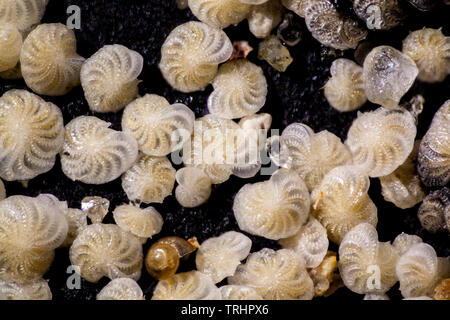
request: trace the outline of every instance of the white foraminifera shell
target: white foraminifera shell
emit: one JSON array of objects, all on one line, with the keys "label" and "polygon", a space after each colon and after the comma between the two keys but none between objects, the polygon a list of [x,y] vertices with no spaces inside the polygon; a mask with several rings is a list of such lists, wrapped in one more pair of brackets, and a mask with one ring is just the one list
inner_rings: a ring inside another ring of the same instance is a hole
[{"label": "white foraminifera shell", "polygon": [[54,96],[59,96],[67,94],[72,88],[80,85],[80,74],[81,66],[85,59],[76,53],[76,40],[74,31],[69,29],[65,25],[58,23],[51,24],[42,24],[35,28],[26,38],[23,43],[20,58],[21,69],[22,75],[27,85],[35,92],[39,94]]},{"label": "white foraminifera shell", "polygon": [[210,196],[211,192],[211,187],[212,185],[210,177],[200,169],[195,167],[185,167],[177,170],[175,177],[178,184],[175,190],[175,196],[177,200],[183,207],[190,208],[196,207],[206,202]]},{"label": "white foraminifera shell", "polygon": [[395,269],[398,258],[398,254],[394,247],[388,242],[383,243],[378,241],[378,235],[376,229],[371,225],[367,223],[362,223],[353,228],[346,234],[339,247],[339,271],[346,287],[355,292],[360,294],[373,293],[385,293],[397,282],[397,278]]},{"label": "white foraminifera shell", "polygon": [[196,266],[199,271],[211,277],[215,284],[228,277],[234,275],[236,269],[240,262],[246,258],[250,252],[252,243],[250,239],[241,233],[233,231],[229,231],[218,237],[213,237],[208,239],[201,243],[201,245],[196,254]]},{"label": "white foraminifera shell", "polygon": [[263,300],[256,290],[251,287],[247,286],[239,285],[226,285],[219,288],[222,296],[222,300]]},{"label": "white foraminifera shell", "polygon": [[415,235],[410,235],[402,232],[402,233],[397,236],[394,240],[392,244],[397,251],[399,256],[403,255],[406,251],[408,251],[410,247],[417,243],[421,243],[423,242],[421,238],[419,236]]},{"label": "white foraminifera shell", "polygon": [[154,291],[152,300],[221,300],[221,293],[209,276],[197,271],[191,271],[189,272],[179,273],[166,280],[159,281]]},{"label": "white foraminifera shell", "polygon": [[143,208],[130,204],[126,205],[121,205],[115,208],[113,212],[113,216],[116,223],[119,227],[141,239],[145,239],[150,238],[161,231],[163,224],[163,219],[160,213],[152,207]]},{"label": "white foraminifera shell", "polygon": [[138,154],[138,148],[135,139],[128,134],[108,128],[111,124],[93,116],[80,116],[70,121],[66,126],[66,131],[64,145],[61,155],[61,159],[62,169],[66,176],[75,181],[79,181],[90,184],[102,184],[116,179],[134,163]]},{"label": "white foraminifera shell", "polygon": [[0,24],[0,73],[11,69],[15,67],[19,61],[20,57],[20,52],[22,47],[23,39],[21,34],[15,26],[11,24]]},{"label": "white foraminifera shell", "polygon": [[358,113],[358,117],[354,121],[348,132],[345,143],[349,148],[353,155],[353,163],[361,167],[363,171],[371,177],[379,177],[389,175],[402,164],[403,164],[413,149],[415,137],[417,131],[414,118],[408,111],[396,110],[391,110],[383,108],[379,108],[373,111],[362,113]]},{"label": "white foraminifera shell", "polygon": [[29,284],[20,284],[13,282],[7,282],[0,279],[0,300],[52,300],[52,294],[48,284],[48,281],[44,280],[38,280]]},{"label": "white foraminifera shell", "polygon": [[123,45],[115,44],[113,45],[106,45],[99,50],[82,65],[80,77],[85,97],[91,110],[97,112],[116,112],[122,109],[138,95],[138,77],[143,67],[143,57],[137,52],[129,49]]},{"label": "white foraminifera shell", "polygon": [[13,24],[18,30],[24,34],[28,32],[33,27],[39,23],[42,18],[44,14],[45,10],[48,0],[2,0],[0,3],[0,24],[7,23]]},{"label": "white foraminifera shell", "polygon": [[249,233],[270,239],[276,240],[289,237],[295,235],[308,218],[310,207],[310,196],[305,184],[301,178],[297,175],[284,169],[281,169],[273,174],[270,180],[253,184],[248,184],[241,188],[235,197],[233,207],[234,215],[238,223],[240,229]]},{"label": "white foraminifera shell", "polygon": [[[249,29],[254,36],[258,38],[264,38],[268,37],[273,29],[280,23],[282,16],[283,12],[283,8],[280,3],[280,0],[269,0],[262,4],[252,6],[249,13],[247,17],[249,26]],[[250,2],[253,0],[246,0]]]},{"label": "white foraminifera shell", "polygon": [[141,289],[134,279],[127,278],[117,278],[110,281],[96,296],[96,300],[144,300],[144,296]]},{"label": "white foraminifera shell", "polygon": [[177,27],[169,34],[161,48],[161,59],[159,66],[163,76],[170,85],[175,89],[184,92],[190,92],[202,90],[212,81],[217,72],[219,63],[227,61],[231,56],[233,49],[231,42],[225,32],[211,27],[201,22],[190,21]]},{"label": "white foraminifera shell", "polygon": [[166,157],[155,157],[142,155],[132,167],[123,174],[122,179],[122,187],[126,193],[129,200],[132,201],[140,201],[144,203],[162,203],[165,198],[172,193],[175,182],[175,174],[176,172],[171,163]]},{"label": "white foraminifera shell", "polygon": [[314,285],[306,270],[303,260],[296,255],[294,251],[286,249],[282,249],[277,251],[271,249],[265,248],[260,251],[250,254],[245,264],[239,265],[233,277],[228,278],[228,283],[234,285],[245,285],[253,288],[260,294],[263,299],[274,300],[311,300],[314,295]]},{"label": "white foraminifera shell", "polygon": [[240,0],[188,0],[189,7],[194,15],[201,21],[213,27],[222,29],[227,27],[232,24],[237,24],[246,18],[251,6],[248,4]]},{"label": "white foraminifera shell", "polygon": [[195,116],[193,112],[186,106],[182,104],[178,104],[170,105],[166,99],[157,95],[151,94],[147,94],[143,97],[139,98],[127,105],[123,113],[122,120],[122,130],[135,138],[138,143],[139,150],[148,155],[159,156],[164,156],[176,150],[181,148],[184,143],[191,135],[194,126]]},{"label": "white foraminifera shell", "polygon": [[45,101],[38,96],[27,91],[14,89],[6,92],[0,99],[0,176],[4,179],[9,181],[14,180],[28,180],[48,171],[54,166],[56,156],[61,150],[63,145],[64,137],[63,117],[59,108],[55,105]]},{"label": "white foraminifera shell", "polygon": [[76,271],[87,281],[96,283],[104,276],[112,279],[124,277],[130,278],[136,280],[140,279],[143,260],[143,255],[141,242],[137,238],[113,224],[98,224],[92,224],[83,229],[74,241],[69,251],[70,260]]}]

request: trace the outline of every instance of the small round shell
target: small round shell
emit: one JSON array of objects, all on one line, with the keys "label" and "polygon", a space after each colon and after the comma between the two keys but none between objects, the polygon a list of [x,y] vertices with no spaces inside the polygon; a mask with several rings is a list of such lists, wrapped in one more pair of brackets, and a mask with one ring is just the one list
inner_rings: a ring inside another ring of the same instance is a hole
[{"label": "small round shell", "polygon": [[30,283],[40,279],[50,266],[53,260],[54,254],[54,249],[60,246],[66,238],[68,230],[68,225],[60,206],[54,204],[50,201],[46,201],[43,197],[34,198],[16,195],[0,201],[0,278],[6,281],[11,281],[21,283]]},{"label": "small round shell", "polygon": [[272,29],[276,27],[280,23],[283,11],[283,8],[280,3],[280,0],[269,0],[262,4],[252,6],[249,13],[247,17],[250,31],[255,37],[260,38],[265,38],[270,35]]},{"label": "small round shell", "polygon": [[343,239],[339,247],[339,266],[340,274],[344,282],[345,286],[354,292],[361,294],[372,293],[385,293],[397,282],[397,278],[395,269],[398,258],[398,254],[394,247],[388,242],[383,243],[378,241],[378,235],[376,229],[371,225],[367,223],[362,223],[350,230]]},{"label": "small round shell", "polygon": [[27,37],[24,41],[20,57],[21,69],[22,75],[27,85],[35,92],[39,94],[54,96],[59,96],[67,94],[72,88],[80,84],[80,69],[85,59],[76,53],[76,42],[75,33],[62,24],[58,23],[54,24],[42,24],[35,28]]},{"label": "small round shell", "polygon": [[20,57],[20,53],[22,46],[23,41],[22,36],[18,29],[14,25],[8,24],[0,24],[0,73],[15,67],[19,61]]},{"label": "small round shell", "polygon": [[400,233],[394,240],[392,244],[397,251],[399,256],[403,255],[406,252],[411,248],[414,244],[423,242],[421,238],[419,236],[406,234],[407,233]]},{"label": "small round shell", "polygon": [[250,239],[241,233],[233,231],[229,231],[218,237],[209,238],[203,242],[197,252],[196,259],[196,264],[197,270],[211,277],[215,284],[228,277],[234,275],[237,267],[240,263],[243,260],[249,255],[252,243]]},{"label": "small round shell", "polygon": [[267,89],[267,84],[266,79],[261,68],[245,59],[231,61],[224,64],[220,67],[217,75],[214,79],[212,83],[214,90],[210,95],[208,99],[208,109],[210,113],[222,118],[230,119],[239,118],[254,114],[262,108],[266,101]]},{"label": "small round shell", "polygon": [[362,113],[358,112],[358,116],[354,121],[348,132],[345,143],[349,148],[353,155],[353,163],[361,167],[362,170],[371,177],[379,177],[389,175],[402,164],[403,164],[413,149],[415,136],[417,131],[414,118],[408,111],[394,110],[390,110],[383,108],[379,108],[374,111]]},{"label": "small round shell", "polygon": [[422,203],[418,211],[418,217],[421,224],[428,232],[433,233],[442,232],[446,230],[450,231],[448,228],[448,222],[446,220],[450,214],[450,189],[446,187],[432,192],[424,198]]},{"label": "small round shell", "polygon": [[419,148],[418,161],[418,170],[420,178],[425,185],[431,187],[440,186],[444,186],[450,182],[450,100],[447,100],[436,113],[428,130],[422,140]]},{"label": "small round shell", "polygon": [[408,55],[416,64],[419,70],[418,79],[422,81],[431,83],[438,82],[442,82],[450,72],[450,37],[445,36],[440,29],[423,28],[423,29],[412,32],[407,36],[403,42],[403,46],[402,50],[404,54]]},{"label": "small round shell", "polygon": [[176,172],[169,160],[165,157],[155,157],[142,155],[138,160],[122,177],[122,187],[126,193],[130,201],[139,201],[145,203],[162,203],[165,198],[171,194],[175,183],[175,174]]},{"label": "small round shell", "polygon": [[148,155],[159,156],[164,156],[176,150],[181,148],[184,143],[191,135],[194,126],[195,116],[193,112],[186,106],[182,104],[178,104],[170,105],[166,99],[157,95],[151,94],[146,94],[145,96],[137,99],[128,105],[123,112],[122,121],[122,130],[135,138],[138,143],[139,150]]},{"label": "small round shell", "polygon": [[0,300],[52,300],[52,294],[47,281],[45,280],[38,280],[29,284],[18,284],[14,282],[6,282],[0,279]]},{"label": "small round shell", "polygon": [[63,150],[61,153],[61,159],[62,169],[65,175],[74,181],[79,181],[90,184],[102,184],[116,179],[134,163],[138,154],[138,148],[135,139],[128,134],[108,128],[111,124],[98,118],[91,116],[80,116],[70,121],[66,126],[66,132]]},{"label": "small round shell", "polygon": [[185,167],[177,170],[175,177],[178,184],[175,190],[175,196],[177,200],[183,207],[190,208],[196,207],[201,205],[207,201],[210,196],[211,192],[211,180],[207,174],[202,170],[198,168],[194,167]]},{"label": "small round shell", "polygon": [[399,104],[400,100],[413,84],[419,72],[418,68],[411,58],[394,48],[389,46],[378,46],[371,50],[364,60],[363,69],[363,78],[366,96],[369,101],[375,104],[378,104],[386,108],[392,109],[399,108]]},{"label": "small round shell", "polygon": [[324,86],[324,94],[327,100],[332,107],[341,112],[346,112],[353,111],[361,107],[367,100],[364,90],[364,85],[362,77],[362,68],[352,61],[344,58],[334,60],[330,69],[331,77]]},{"label": "small round shell", "polygon": [[307,187],[301,178],[297,175],[282,168],[271,176],[270,180],[253,184],[248,184],[241,188],[235,197],[233,207],[234,215],[238,223],[240,229],[254,235],[256,235],[275,240],[292,236],[296,234],[308,218],[310,207],[310,196]]},{"label": "small round shell", "polygon": [[405,16],[400,6],[399,0],[353,0],[353,7],[355,12],[362,20],[366,22],[368,29],[388,30],[398,25],[402,21]]},{"label": "small round shell", "polygon": [[81,231],[81,230],[87,226],[87,222],[86,215],[82,210],[70,208],[64,211],[67,220],[68,224],[68,233],[66,238],[61,247],[70,247],[70,246]]},{"label": "small round shell", "polygon": [[141,289],[134,279],[127,278],[116,278],[109,282],[96,296],[96,300],[145,300],[143,293]]},{"label": "small round shell", "polygon": [[191,271],[189,272],[179,273],[166,280],[159,281],[154,291],[152,300],[221,300],[221,293],[209,276],[197,271]]},{"label": "small round shell", "polygon": [[223,31],[210,27],[204,23],[191,21],[177,27],[169,34],[161,48],[161,60],[159,66],[163,76],[170,85],[177,90],[184,92],[190,92],[202,90],[212,81],[217,72],[219,64],[228,60],[232,54],[233,48],[231,42],[227,36]]},{"label": "small round shell", "polygon": [[122,109],[138,95],[138,85],[139,81],[137,78],[141,72],[143,67],[143,57],[137,52],[129,49],[123,45],[116,44],[112,45],[106,45],[85,61],[81,68],[80,80],[85,96],[91,110],[97,112],[116,112]]},{"label": "small round shell", "polygon": [[96,283],[104,276],[112,279],[124,277],[130,278],[136,280],[140,279],[143,260],[143,255],[141,242],[136,238],[116,225],[110,224],[92,224],[83,229],[74,241],[70,249],[69,255],[72,265],[79,268],[79,274],[88,281]]},{"label": "small round shell", "polygon": [[389,175],[380,178],[379,177],[382,189],[382,194],[385,200],[394,203],[398,208],[405,209],[413,207],[423,199],[425,195],[421,182],[416,169],[417,158],[420,141],[417,140],[414,145],[414,148],[404,163]]},{"label": "small round shell", "polygon": [[63,145],[64,137],[63,117],[59,108],[55,105],[45,101],[36,95],[24,90],[9,90],[0,99],[0,176],[4,179],[9,181],[16,180],[28,180],[48,171],[54,166],[56,154],[60,152]]},{"label": "small round shell", "polygon": [[4,0],[0,2],[0,24],[9,23],[14,25],[24,34],[30,30],[34,26],[39,23],[42,18],[44,14],[45,10],[48,0]]},{"label": "small round shell", "polygon": [[314,295],[314,285],[306,270],[303,260],[296,255],[294,251],[286,249],[282,249],[277,251],[271,249],[265,248],[260,251],[250,254],[245,264],[238,266],[235,276],[228,278],[228,283],[234,285],[245,285],[253,288],[260,294],[263,299],[272,300],[311,300]]},{"label": "small round shell", "polygon": [[156,211],[153,207],[149,207],[141,209],[137,206],[131,204],[118,206],[113,212],[113,216],[116,223],[119,227],[141,239],[145,240],[160,232],[163,225],[163,219],[160,213]]},{"label": "small round shell", "polygon": [[375,205],[368,195],[368,191],[370,184],[369,177],[362,175],[354,166],[342,166],[331,170],[324,178],[321,184],[312,192],[311,197],[313,205],[312,213],[327,230],[328,236],[330,240],[338,244],[340,243],[347,232],[360,223],[367,223],[375,227],[377,223],[377,209]]},{"label": "small round shell", "polygon": [[251,6],[243,1],[237,0],[188,0],[189,7],[194,15],[201,21],[209,25],[209,26],[222,29],[227,27],[232,24],[237,24],[246,18],[250,10]]},{"label": "small round shell", "polygon": [[308,223],[301,227],[297,234],[289,238],[282,239],[279,241],[280,245],[284,248],[293,250],[304,259],[306,268],[314,268],[320,265],[327,253],[329,242],[327,236],[327,230],[314,218],[310,216]]},{"label": "small round shell", "polygon": [[251,287],[239,285],[226,285],[219,288],[222,296],[222,300],[263,300],[256,290]]}]

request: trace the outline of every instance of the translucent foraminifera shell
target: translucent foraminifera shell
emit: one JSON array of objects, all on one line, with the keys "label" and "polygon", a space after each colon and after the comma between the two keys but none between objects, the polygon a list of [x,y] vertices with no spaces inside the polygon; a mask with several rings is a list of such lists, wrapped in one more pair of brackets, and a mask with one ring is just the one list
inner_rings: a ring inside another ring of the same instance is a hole
[{"label": "translucent foraminifera shell", "polygon": [[236,24],[244,20],[250,11],[251,5],[240,0],[188,0],[189,7],[194,15],[201,21],[212,27],[222,29],[232,24]]},{"label": "translucent foraminifera shell", "polygon": [[402,21],[405,16],[398,0],[353,0],[353,7],[355,12],[360,18],[366,22],[368,28],[372,30],[387,30],[392,28],[398,25]]},{"label": "translucent foraminifera shell", "polygon": [[239,285],[226,285],[219,288],[221,292],[222,296],[222,300],[263,300],[256,290],[251,287],[247,286]]},{"label": "translucent foraminifera shell", "polygon": [[175,190],[175,196],[178,202],[184,207],[191,208],[196,207],[206,202],[210,196],[211,192],[211,180],[207,174],[201,169],[194,167],[185,167],[177,170],[175,177],[178,184]]},{"label": "translucent foraminifera shell", "polygon": [[99,300],[144,300],[144,296],[141,289],[134,279],[126,278],[117,278],[112,280],[97,294],[96,299]]},{"label": "translucent foraminifera shell", "polygon": [[0,72],[6,71],[15,67],[19,61],[20,57],[20,53],[22,46],[23,41],[22,36],[18,29],[14,25],[10,24],[0,24]]},{"label": "translucent foraminifera shell", "polygon": [[280,23],[283,11],[283,8],[280,3],[280,0],[269,0],[262,4],[254,5],[251,8],[247,18],[248,20],[249,28],[252,34],[258,38],[265,38],[270,35],[271,31],[275,27]]},{"label": "translucent foraminifera shell", "polygon": [[20,284],[13,282],[7,282],[0,279],[0,300],[52,300],[52,294],[47,280],[38,280],[29,284]]},{"label": "translucent foraminifera shell", "polygon": [[18,30],[24,34],[30,30],[34,26],[39,23],[41,19],[44,14],[45,10],[48,0],[2,0],[0,3],[0,24],[7,23],[13,24]]},{"label": "translucent foraminifera shell", "polygon": [[423,242],[421,238],[419,236],[415,235],[411,235],[404,233],[400,233],[394,240],[392,244],[397,251],[399,256],[403,255],[403,254],[411,248],[414,244]]},{"label": "translucent foraminifera shell", "polygon": [[449,218],[450,220],[450,189],[446,187],[436,190],[432,192],[424,198],[422,203],[418,211],[418,217],[421,224],[427,231],[433,233],[442,232],[446,230],[450,231]]}]

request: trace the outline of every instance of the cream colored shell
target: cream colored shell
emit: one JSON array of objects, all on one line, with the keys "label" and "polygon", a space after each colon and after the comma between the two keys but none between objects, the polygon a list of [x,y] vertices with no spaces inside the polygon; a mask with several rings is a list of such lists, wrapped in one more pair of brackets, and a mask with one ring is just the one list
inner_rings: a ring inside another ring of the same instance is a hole
[{"label": "cream colored shell", "polygon": [[188,0],[189,7],[194,15],[201,21],[213,27],[222,29],[227,27],[232,24],[237,24],[246,18],[250,10],[251,6],[243,1],[237,0]]},{"label": "cream colored shell", "polygon": [[195,118],[194,112],[186,106],[179,103],[172,105],[164,98],[160,96],[152,94],[147,94],[143,97],[139,98],[127,105],[123,113],[122,120],[122,130],[135,138],[138,143],[139,150],[148,155],[159,156],[164,156],[180,148],[191,135],[193,129]]},{"label": "cream colored shell", "polygon": [[14,282],[6,282],[0,279],[0,300],[52,300],[52,294],[47,281],[45,280],[38,280],[29,284],[18,284]]},{"label": "cream colored shell", "polygon": [[413,207],[423,199],[425,195],[421,182],[416,169],[418,152],[420,141],[418,140],[414,143],[414,148],[404,163],[389,175],[380,178],[379,177],[382,189],[382,194],[385,200],[394,203],[398,208],[405,209]]},{"label": "cream colored shell", "polygon": [[115,179],[132,166],[136,159],[138,154],[138,148],[135,139],[128,134],[108,128],[111,124],[94,116],[80,116],[70,121],[65,127],[66,131],[64,145],[61,154],[61,159],[62,169],[65,175],[74,181],[79,181],[90,184],[101,184],[106,183]]},{"label": "cream colored shell", "polygon": [[188,271],[190,272],[179,273],[166,280],[159,281],[153,293],[152,300],[221,300],[221,293],[209,276],[197,271]]},{"label": "cream colored shell", "polygon": [[[282,16],[283,12],[283,8],[280,3],[280,0],[270,0],[261,4],[252,6],[249,13],[247,17],[248,21],[249,28],[251,32],[255,37],[260,38],[264,38],[268,37],[273,29],[280,23]],[[246,0],[250,2],[252,1]]]},{"label": "cream colored shell", "polygon": [[386,108],[392,109],[399,108],[399,102],[402,97],[410,88],[413,84],[419,72],[418,68],[412,59],[395,48],[388,46],[378,46],[371,50],[364,60],[363,69],[363,78],[366,96],[369,101],[373,103],[378,104]]},{"label": "cream colored shell", "polygon": [[20,57],[20,52],[22,47],[23,41],[22,36],[18,29],[14,25],[10,24],[0,24],[0,72],[6,71],[15,67],[19,61]]},{"label": "cream colored shell", "polygon": [[263,299],[272,300],[311,300],[314,295],[314,285],[306,270],[303,260],[296,255],[294,251],[286,249],[282,249],[277,251],[271,249],[265,248],[260,251],[251,254],[247,259],[246,263],[238,267],[234,276],[227,279],[228,283],[234,285],[245,285],[253,288],[260,294]]},{"label": "cream colored shell", "polygon": [[83,229],[87,226],[87,220],[86,215],[83,211],[78,209],[68,208],[65,212],[65,216],[67,220],[68,224],[68,232],[67,236],[65,240],[61,246],[64,247],[70,247],[70,246],[81,231]]},{"label": "cream colored shell", "polygon": [[45,10],[48,0],[2,0],[0,3],[0,24],[6,23],[10,23],[16,26],[18,30],[25,34],[27,32],[34,26],[39,23],[41,19],[44,14]]},{"label": "cream colored shell", "polygon": [[22,48],[20,56],[21,69],[22,75],[27,85],[36,93],[51,96],[59,96],[67,94],[72,88],[80,85],[80,69],[85,59],[76,53],[76,42],[75,33],[64,25],[59,23],[52,24],[42,24],[35,28],[25,39]]},{"label": "cream colored shell", "polygon": [[238,223],[240,229],[251,234],[274,240],[285,238],[295,235],[307,220],[309,215],[310,205],[310,196],[305,184],[301,178],[297,175],[284,169],[280,169],[279,171],[275,172],[269,180],[252,184],[247,184],[241,188],[235,197],[233,207],[234,215]]},{"label": "cream colored shell", "polygon": [[141,289],[134,279],[127,278],[117,278],[110,281],[96,296],[96,300],[145,300],[143,293]]},{"label": "cream colored shell", "polygon": [[364,90],[364,83],[362,77],[362,71],[363,69],[354,62],[348,59],[342,58],[334,60],[331,66],[330,71],[332,77],[326,82],[324,89],[324,94],[327,100],[332,107],[341,112],[346,112],[353,111],[361,107],[367,100]]},{"label": "cream colored shell", "polygon": [[137,281],[140,278],[143,261],[143,255],[141,242],[137,238],[113,224],[91,224],[82,230],[71,246],[69,254],[72,265],[76,267],[75,271],[88,281],[96,283],[104,276],[112,279],[126,277]]},{"label": "cream colored shell", "polygon": [[201,243],[201,245],[196,254],[196,264],[197,270],[211,277],[215,284],[228,277],[234,275],[237,267],[249,254],[253,242],[246,236],[241,233],[233,231],[229,231],[217,237],[210,238]]},{"label": "cream colored shell", "polygon": [[113,212],[114,220],[119,227],[128,232],[144,240],[153,236],[161,231],[164,222],[160,213],[152,207],[143,208],[130,204],[126,205],[117,206]]},{"label": "cream colored shell", "polygon": [[175,177],[178,184],[175,190],[175,196],[180,205],[187,208],[191,208],[199,206],[206,202],[210,196],[211,192],[211,180],[208,175],[198,168],[194,167],[185,167],[177,170]]},{"label": "cream colored shell", "polygon": [[361,173],[354,166],[342,166],[331,170],[324,178],[319,186],[312,191],[311,198],[313,205],[312,215],[327,229],[328,236],[331,241],[339,244],[347,232],[360,223],[367,223],[375,227],[377,223],[377,209],[375,205],[368,195],[368,191],[370,184],[369,178]]},{"label": "cream colored shell", "polygon": [[219,288],[222,296],[222,300],[263,300],[256,290],[252,288],[247,286],[237,285],[226,285]]},{"label": "cream colored shell", "polygon": [[132,167],[123,174],[122,179],[122,187],[126,193],[129,200],[132,201],[139,201],[145,203],[162,203],[165,198],[171,194],[175,183],[175,174],[176,172],[169,160],[165,157],[155,157],[142,155]]},{"label": "cream colored shell", "polygon": [[91,110],[95,112],[116,112],[122,109],[138,95],[138,83],[140,82],[137,78],[141,72],[143,67],[143,58],[139,53],[119,44],[105,45],[89,58],[82,64],[80,77],[85,97]]},{"label": "cream colored shell", "polygon": [[6,92],[0,99],[0,176],[4,179],[9,181],[16,180],[28,180],[48,171],[54,166],[56,154],[60,152],[62,148],[64,139],[64,132],[63,117],[59,108],[55,105],[45,101],[38,96],[27,91],[14,89]]},{"label": "cream colored shell", "polygon": [[225,32],[211,27],[201,22],[191,21],[178,26],[169,34],[161,48],[161,59],[159,66],[163,76],[166,80],[174,89],[184,92],[190,92],[202,90],[212,81],[217,72],[219,64],[228,60],[232,54],[233,48],[231,42]]},{"label": "cream colored shell", "polygon": [[422,28],[423,29],[412,32],[404,39],[402,52],[409,56],[416,64],[419,70],[418,79],[422,81],[431,83],[438,82],[442,82],[450,72],[450,37],[447,37],[443,34],[441,29]]},{"label": "cream colored shell", "polygon": [[410,235],[402,232],[402,233],[397,236],[394,240],[392,244],[397,251],[399,256],[403,255],[406,252],[411,248],[414,244],[423,242],[421,238],[419,236],[415,235]]},{"label": "cream colored shell", "polygon": [[398,258],[398,254],[394,247],[388,242],[379,242],[376,229],[371,225],[367,223],[362,223],[353,228],[346,234],[339,247],[339,271],[345,286],[354,292],[361,294],[372,293],[385,293],[397,282],[397,278],[395,269]]},{"label": "cream colored shell", "polygon": [[240,59],[225,63],[219,69],[218,73],[212,82],[214,90],[208,98],[208,109],[210,113],[222,118],[230,119],[239,118],[253,114],[259,111],[265,103],[267,92],[267,83],[265,77],[261,68],[245,59]]},{"label": "cream colored shell", "polygon": [[40,279],[50,266],[54,257],[54,249],[60,246],[66,238],[68,230],[68,225],[61,207],[57,204],[47,200],[43,197],[32,198],[25,196],[14,195],[5,199],[0,202],[0,278],[9,282],[30,283]]},{"label": "cream colored shell", "polygon": [[379,177],[389,175],[402,164],[403,164],[413,149],[415,136],[417,131],[414,118],[408,111],[395,110],[391,110],[383,108],[379,108],[373,111],[362,113],[358,112],[358,116],[353,122],[348,132],[345,143],[349,148],[353,155],[353,163],[361,167],[362,170],[371,177]]},{"label": "cream colored shell", "polygon": [[310,217],[308,222],[303,226],[300,229],[294,236],[280,240],[279,243],[284,249],[291,249],[301,256],[305,262],[305,266],[308,268],[314,268],[320,265],[327,253],[329,242],[327,236],[327,231],[314,217]]}]

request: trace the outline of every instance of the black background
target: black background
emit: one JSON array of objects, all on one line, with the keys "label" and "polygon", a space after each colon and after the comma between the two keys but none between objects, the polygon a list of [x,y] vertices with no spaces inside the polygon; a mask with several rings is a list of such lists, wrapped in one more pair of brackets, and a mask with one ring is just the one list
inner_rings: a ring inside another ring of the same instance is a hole
[{"label": "black background", "polygon": [[[66,8],[70,5],[78,5],[81,9],[81,30],[76,30],[79,54],[87,58],[104,45],[118,43],[137,51],[144,57],[144,68],[139,78],[143,80],[139,86],[140,94],[153,93],[164,96],[172,103],[178,102],[187,104],[199,117],[207,113],[206,100],[212,89],[208,87],[204,92],[186,94],[175,91],[164,81],[157,67],[160,57],[160,47],[171,30],[179,24],[195,19],[189,10],[177,10],[175,0],[72,0],[50,0],[42,23],[67,22]],[[253,51],[248,58],[263,68],[269,87],[267,101],[261,112],[271,113],[273,119],[272,128],[283,129],[289,124],[295,122],[304,122],[316,131],[328,130],[345,140],[347,131],[357,112],[340,114],[329,106],[323,95],[323,87],[329,76],[329,68],[333,60],[339,57],[346,57],[354,60],[354,50],[336,51],[320,45],[307,30],[303,19],[295,15],[295,27],[302,32],[302,41],[289,49],[294,60],[285,73],[279,73],[264,62],[257,59],[257,50]],[[155,239],[163,236],[176,235],[186,238],[196,236],[200,242],[229,230],[238,230],[232,211],[233,197],[244,184],[268,179],[259,175],[251,179],[232,178],[223,184],[215,186],[208,202],[199,208],[190,209],[182,208],[172,195],[166,199],[163,204],[154,206],[164,217],[163,230],[143,247],[145,251]],[[15,194],[35,196],[41,193],[52,193],[62,200],[67,200],[70,207],[79,208],[81,199],[89,195],[98,195],[111,200],[110,212],[118,205],[128,202],[126,194],[122,191],[120,178],[108,184],[97,186],[71,181],[62,173],[58,157],[54,169],[30,181],[26,189],[19,182],[5,182],[8,196]],[[407,210],[402,210],[383,200],[378,179],[371,179],[370,195],[378,207],[378,233],[381,241],[391,241],[401,232],[419,235],[436,249],[439,256],[449,256],[448,234],[432,235],[422,229],[416,215],[418,206]],[[374,46],[384,44],[401,49],[401,42],[410,32],[424,27],[443,28],[444,34],[450,35],[450,8],[439,1],[438,6],[431,12],[421,12],[404,2],[408,16],[402,25],[386,32],[370,32],[366,40]],[[81,290],[70,290],[66,288],[67,268],[70,264],[67,249],[57,249],[55,261],[46,276],[55,300],[81,300],[92,299],[110,280],[105,278],[94,284],[82,280]],[[433,115],[443,102],[450,98],[450,76],[445,82],[431,85],[417,81],[403,100],[407,101],[415,94],[422,94],[425,98],[425,111],[419,116],[418,138],[422,137],[429,125]],[[78,87],[64,97],[44,97],[47,101],[52,101],[62,109],[65,123],[79,115],[94,115],[112,123],[112,128],[120,130],[122,112],[107,114],[96,114],[91,112],[83,95],[82,88]],[[231,40],[248,40],[256,50],[260,41],[249,33],[246,21],[225,30]],[[139,283],[149,300],[156,282],[144,271]],[[252,252],[257,251],[264,247],[278,248],[277,242],[249,235],[253,241]],[[327,299],[362,299],[362,297],[343,287]],[[26,88],[23,80],[13,81],[0,80],[0,95],[12,88]],[[352,15],[351,0],[334,0],[340,12]],[[397,283],[388,294],[393,299],[401,299]],[[195,268],[192,257],[181,269],[187,270]],[[375,105],[368,103],[359,110],[364,111],[375,109]],[[104,222],[113,223],[112,216],[109,212]],[[337,246],[331,245],[333,251]]]}]

